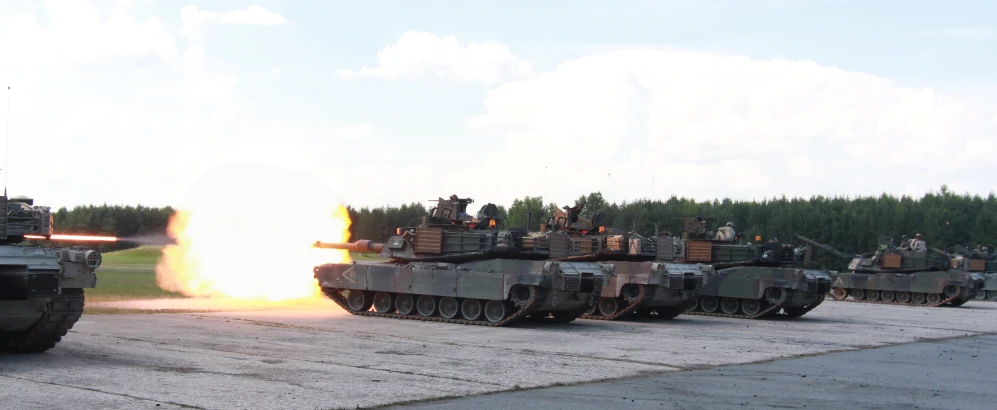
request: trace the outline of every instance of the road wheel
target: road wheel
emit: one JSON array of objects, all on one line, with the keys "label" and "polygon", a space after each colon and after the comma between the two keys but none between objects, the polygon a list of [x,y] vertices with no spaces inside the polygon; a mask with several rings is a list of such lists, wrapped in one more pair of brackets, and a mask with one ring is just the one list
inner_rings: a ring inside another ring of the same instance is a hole
[{"label": "road wheel", "polygon": [[482,317],[482,306],[479,300],[475,299],[465,299],[461,304],[461,312],[464,318],[471,321],[478,320]]},{"label": "road wheel", "polygon": [[384,292],[378,292],[374,294],[373,301],[373,306],[375,310],[379,313],[391,313],[394,309],[393,300],[392,296],[388,293]]},{"label": "road wheel", "polygon": [[404,315],[408,315],[413,313],[415,309],[415,304],[412,295],[408,294],[398,294],[395,298],[395,305],[397,312]]}]

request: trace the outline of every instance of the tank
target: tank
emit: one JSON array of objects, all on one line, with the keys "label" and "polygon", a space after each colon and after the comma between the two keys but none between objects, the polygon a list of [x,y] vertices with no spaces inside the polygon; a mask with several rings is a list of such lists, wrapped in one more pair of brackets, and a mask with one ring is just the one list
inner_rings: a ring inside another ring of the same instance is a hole
[{"label": "tank", "polygon": [[667,262],[669,255],[658,250],[658,232],[652,237],[645,237],[633,230],[628,232],[607,227],[605,214],[594,214],[591,219],[580,216],[584,207],[576,204],[556,211],[541,228],[540,232],[530,233],[523,241],[523,250],[546,254],[550,259],[558,261],[581,261],[596,262],[604,267],[602,290],[598,303],[594,304],[581,318],[596,320],[613,320],[636,317],[659,319],[672,319],[682,313],[697,300],[705,275],[713,271],[711,266]]},{"label": "tank", "polygon": [[835,300],[855,302],[935,307],[945,305],[959,306],[971,299],[984,287],[984,276],[979,273],[953,268],[951,255],[934,247],[918,252],[900,248],[888,237],[880,237],[878,250],[870,254],[855,255],[842,252],[829,245],[818,242],[797,234],[802,241],[849,261],[848,271],[835,273],[833,280],[831,295]]},{"label": "tank", "polygon": [[84,288],[95,288],[96,282],[95,270],[100,266],[102,259],[99,252],[79,247],[61,248],[21,245],[26,238],[43,240],[51,237],[53,232],[53,219],[49,207],[35,206],[31,198],[21,197],[9,198],[5,195],[0,198],[0,208],[5,210],[0,226],[0,351],[12,353],[39,353],[53,348],[81,317],[84,309]]},{"label": "tank", "polygon": [[550,260],[545,252],[522,247],[526,229],[505,229],[494,204],[485,204],[474,218],[466,213],[466,208],[474,200],[453,195],[448,199],[441,198],[418,227],[400,227],[385,244],[364,240],[348,243],[315,243],[316,247],[379,254],[388,260],[383,262],[329,263],[314,267],[314,275],[324,294],[354,315],[490,326],[508,326],[522,321],[545,322],[571,322],[595,304],[600,293],[607,266],[592,262]]},{"label": "tank", "polygon": [[997,254],[991,253],[990,249],[995,249],[991,246],[972,250],[965,246],[955,246],[951,255],[951,268],[962,270],[979,275],[984,281],[982,288],[977,289],[974,295],[974,300],[981,301],[997,302],[997,259]]},{"label": "tank", "polygon": [[756,319],[781,314],[793,318],[801,317],[821,304],[830,288],[832,271],[805,268],[809,263],[810,249],[806,246],[796,247],[790,244],[784,244],[775,236],[762,244],[761,237],[756,237],[756,243],[742,244],[732,222],[712,233],[708,226],[714,219],[699,216],[683,218],[682,235],[669,237],[675,261],[711,265],[715,270],[704,282],[698,300],[686,313],[696,315],[718,316],[747,319]]}]

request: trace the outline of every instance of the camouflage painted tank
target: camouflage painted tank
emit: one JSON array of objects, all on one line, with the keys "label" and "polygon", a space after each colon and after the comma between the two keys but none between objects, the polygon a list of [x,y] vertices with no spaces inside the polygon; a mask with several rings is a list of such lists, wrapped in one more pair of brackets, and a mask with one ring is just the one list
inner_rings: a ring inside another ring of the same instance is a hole
[{"label": "camouflage painted tank", "polygon": [[982,288],[977,289],[974,296],[974,300],[983,301],[997,302],[997,259],[997,255],[990,252],[993,247],[970,250],[966,247],[958,246],[953,251],[950,266],[954,269],[962,270],[968,272],[974,273],[982,277],[984,281]]},{"label": "camouflage painted tank", "polygon": [[821,304],[830,288],[831,271],[803,268],[809,261],[809,249],[781,243],[776,237],[763,244],[761,238],[756,236],[756,243],[741,244],[732,224],[718,229],[716,234],[709,232],[708,225],[713,219],[700,217],[683,218],[683,236],[658,239],[670,242],[674,260],[686,263],[694,263],[712,266],[716,271],[705,280],[697,302],[686,313],[690,314],[751,319],[773,316],[781,312],[786,316],[796,318],[804,315]]},{"label": "camouflage painted tank", "polygon": [[[596,214],[590,220],[581,216],[582,206],[573,206],[555,212],[545,224],[541,225],[541,231],[529,234],[523,241],[523,249],[529,252],[545,254],[553,261],[584,261],[595,262],[605,267],[601,298],[581,317],[586,319],[611,320],[632,317],[671,319],[682,313],[695,302],[706,273],[710,273],[714,270],[709,266],[668,262],[672,255],[658,250],[658,238],[641,236],[634,231],[626,232],[606,226],[606,217],[602,214]],[[661,251],[671,251],[670,247]]]},{"label": "camouflage painted tank", "polygon": [[26,236],[49,238],[52,234],[52,216],[49,207],[35,206],[30,198],[20,197],[9,198],[5,195],[0,198],[0,208],[5,211],[0,224],[0,352],[38,353],[53,348],[81,317],[84,307],[84,288],[94,288],[96,284],[95,269],[101,264],[101,255],[97,251],[80,248],[57,249],[48,247],[15,245],[24,241]]},{"label": "camouflage painted tank", "polygon": [[325,294],[350,313],[357,315],[433,321],[473,325],[506,326],[525,320],[563,322],[573,321],[593,305],[601,291],[605,266],[590,262],[549,260],[545,252],[522,249],[526,229],[504,229],[493,204],[483,206],[475,219],[465,212],[472,200],[452,196],[446,200],[442,198],[419,227],[400,228],[385,244],[365,240],[342,244],[316,242],[316,247],[380,254],[387,262],[328,263],[315,267],[314,275]]},{"label": "camouflage painted tank", "polygon": [[825,250],[837,256],[850,260],[847,271],[834,274],[831,294],[835,300],[870,303],[921,306],[940,306],[948,304],[958,307],[973,298],[984,285],[984,278],[981,274],[952,268],[951,257],[938,249],[928,248],[917,252],[895,246],[888,237],[881,238],[879,250],[872,254],[852,255],[839,251],[832,247],[798,235],[800,239],[807,243]]}]

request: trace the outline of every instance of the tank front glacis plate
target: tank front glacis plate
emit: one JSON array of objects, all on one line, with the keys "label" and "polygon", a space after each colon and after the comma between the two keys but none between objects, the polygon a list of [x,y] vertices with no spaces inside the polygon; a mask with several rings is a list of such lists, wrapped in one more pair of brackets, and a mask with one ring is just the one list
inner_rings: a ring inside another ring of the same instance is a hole
[{"label": "tank front glacis plate", "polygon": [[35,298],[46,298],[58,295],[60,287],[60,265],[52,249],[40,247],[10,246],[0,246],[0,266],[6,267],[0,275],[0,300],[12,300],[17,301]]},{"label": "tank front glacis plate", "polygon": [[60,294],[62,289],[94,288],[96,283],[95,267],[88,265],[87,255],[92,255],[94,264],[99,265],[100,257],[96,251],[73,249],[57,249],[33,246],[0,246],[0,266],[7,266],[0,278],[0,299],[17,299],[54,296]]},{"label": "tank front glacis plate", "polygon": [[53,249],[49,248],[33,246],[0,246],[0,266],[5,265],[27,266],[28,271],[54,271],[58,272],[60,268],[58,260]]}]

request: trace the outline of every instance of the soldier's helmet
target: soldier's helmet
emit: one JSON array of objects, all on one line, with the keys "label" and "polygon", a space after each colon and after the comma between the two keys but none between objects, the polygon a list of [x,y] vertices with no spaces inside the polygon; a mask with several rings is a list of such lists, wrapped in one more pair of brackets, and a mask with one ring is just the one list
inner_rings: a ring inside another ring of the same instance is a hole
[{"label": "soldier's helmet", "polygon": [[902,239],[909,239],[907,235],[903,234],[905,235],[902,235]]},{"label": "soldier's helmet", "polygon": [[730,227],[734,228],[732,227],[734,226],[732,222],[728,222],[724,225],[728,227]]},{"label": "soldier's helmet", "polygon": [[919,233],[915,235],[916,238],[920,238],[923,236]]}]

